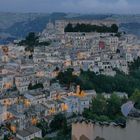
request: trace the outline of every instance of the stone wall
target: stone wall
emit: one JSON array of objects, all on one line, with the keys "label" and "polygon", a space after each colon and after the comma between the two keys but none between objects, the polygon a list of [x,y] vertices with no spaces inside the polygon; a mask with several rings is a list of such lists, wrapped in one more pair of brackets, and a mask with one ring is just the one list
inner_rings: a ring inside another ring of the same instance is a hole
[{"label": "stone wall", "polygon": [[97,123],[93,124],[95,123],[90,122],[86,123],[85,121],[80,123],[80,122],[72,124],[72,140],[140,140],[140,119],[128,119],[127,122],[127,124],[125,128],[120,127],[113,124],[107,125],[101,125]]}]

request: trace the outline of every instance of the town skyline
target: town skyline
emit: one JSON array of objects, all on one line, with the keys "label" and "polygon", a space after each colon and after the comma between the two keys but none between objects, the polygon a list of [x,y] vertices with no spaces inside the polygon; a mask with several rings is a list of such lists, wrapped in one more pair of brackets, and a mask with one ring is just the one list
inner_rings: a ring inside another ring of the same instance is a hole
[{"label": "town skyline", "polygon": [[140,140],[140,135],[139,131],[140,129],[140,0],[47,0],[0,0],[0,140]]},{"label": "town skyline", "polygon": [[[25,30],[18,30],[24,28],[28,33],[22,40],[17,34],[17,39],[15,39],[0,45],[0,131],[0,139],[5,140],[59,140],[57,139],[66,140],[116,140],[139,140],[140,135],[139,132],[140,125],[137,120],[140,116],[140,44],[139,37],[135,34],[127,32],[119,25],[123,24],[112,18],[102,18],[97,20],[78,18],[80,19],[65,19],[66,14],[51,14],[55,21],[45,20],[45,21],[40,18],[31,24],[21,21],[22,25],[27,24],[27,27],[16,24],[11,25],[11,29],[20,33]],[[13,18],[18,23],[19,21],[25,14],[17,18],[18,14],[3,14],[11,24]],[[35,25],[35,29],[42,26],[44,30],[31,30],[27,30],[28,25],[30,28]],[[130,22],[131,17],[135,17],[136,21],[138,16],[130,16],[125,20]],[[38,23],[42,22],[45,26]],[[2,23],[6,23],[4,19]],[[128,133],[133,129],[132,133]],[[62,15],[60,19],[57,18]],[[120,16],[123,18],[126,16]],[[138,28],[135,23],[136,28]]]}]

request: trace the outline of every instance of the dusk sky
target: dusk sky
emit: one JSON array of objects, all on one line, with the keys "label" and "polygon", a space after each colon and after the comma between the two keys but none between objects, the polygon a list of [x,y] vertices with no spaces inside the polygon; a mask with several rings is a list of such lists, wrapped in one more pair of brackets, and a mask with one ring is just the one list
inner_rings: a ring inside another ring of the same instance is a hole
[{"label": "dusk sky", "polygon": [[47,13],[56,12],[66,12],[85,13],[125,13],[123,14],[132,13],[140,13],[140,0],[0,0],[0,11],[7,12],[43,12]]}]

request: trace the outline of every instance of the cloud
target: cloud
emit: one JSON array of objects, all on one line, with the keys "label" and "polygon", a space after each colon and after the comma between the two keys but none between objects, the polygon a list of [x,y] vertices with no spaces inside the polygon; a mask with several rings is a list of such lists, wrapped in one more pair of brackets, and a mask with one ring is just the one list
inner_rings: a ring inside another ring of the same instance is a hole
[{"label": "cloud", "polygon": [[80,12],[84,13],[84,12],[88,13],[86,12],[90,13],[92,12],[99,13],[118,13],[123,12],[124,14],[127,10],[131,9],[130,8],[129,4],[127,0],[80,0],[74,1],[72,0],[68,2],[67,0],[61,4],[63,5],[61,6],[65,7],[65,9],[69,10],[73,9],[71,10]]},{"label": "cloud", "polygon": [[138,0],[0,0],[0,10],[3,11],[7,11],[30,12],[74,12],[91,13],[140,13],[140,1]]}]

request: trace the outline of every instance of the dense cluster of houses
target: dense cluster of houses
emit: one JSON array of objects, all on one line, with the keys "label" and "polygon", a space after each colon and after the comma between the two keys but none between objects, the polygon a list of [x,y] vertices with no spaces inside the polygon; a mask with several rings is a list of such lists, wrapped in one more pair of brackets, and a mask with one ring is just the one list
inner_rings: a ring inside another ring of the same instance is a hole
[{"label": "dense cluster of houses", "polygon": [[[68,90],[56,83],[51,84],[51,80],[57,76],[60,71],[64,71],[69,68],[73,68],[74,70],[73,74],[78,75],[80,74],[80,69],[93,71],[97,74],[102,74],[114,76],[116,73],[114,69],[116,68],[127,74],[129,73],[128,64],[138,57],[140,56],[140,45],[135,35],[122,34],[121,37],[117,37],[114,33],[82,33],[78,32],[64,33],[65,26],[70,22],[74,24],[78,22],[81,23],[86,21],[56,21],[56,24],[49,22],[43,32],[39,34],[39,42],[49,41],[52,43],[48,46],[34,46],[34,52],[25,51],[25,46],[19,46],[16,44],[9,44],[5,46],[0,46],[0,124],[4,124],[8,122],[11,124],[11,130],[16,133],[17,139],[25,140],[29,140],[35,137],[41,137],[41,130],[35,127],[38,121],[42,119],[51,120],[52,115],[62,112],[69,116],[74,113],[81,114],[85,108],[89,108],[91,100],[96,97],[96,93],[94,90],[86,91],[80,91],[80,87],[78,86],[74,89]],[[115,22],[113,21],[93,21],[89,24],[102,24],[109,26]],[[127,93],[115,93],[121,97],[127,97]],[[108,99],[110,95],[104,93],[103,95]],[[89,21],[85,22],[89,23]]]}]

